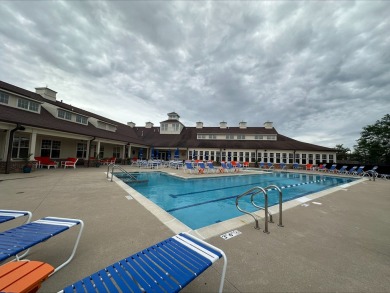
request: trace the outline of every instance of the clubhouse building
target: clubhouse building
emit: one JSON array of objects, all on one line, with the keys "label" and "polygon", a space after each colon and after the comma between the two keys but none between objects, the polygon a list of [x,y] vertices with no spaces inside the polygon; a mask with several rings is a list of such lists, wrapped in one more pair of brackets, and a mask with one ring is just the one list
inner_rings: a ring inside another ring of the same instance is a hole
[{"label": "clubhouse building", "polygon": [[0,173],[20,172],[27,156],[32,160],[36,157],[47,157],[59,162],[71,157],[79,159],[77,165],[89,166],[98,159],[115,157],[119,163],[126,163],[131,159],[149,159],[153,157],[162,160],[169,160],[175,157],[181,160],[192,160],[233,161],[248,162],[253,166],[258,162],[284,163],[315,164],[336,162],[336,150],[331,148],[298,141],[278,133],[271,122],[265,122],[262,127],[249,127],[245,121],[234,127],[225,122],[220,122],[219,126],[205,127],[201,121],[192,126],[186,126],[180,122],[178,113],[168,113],[168,119],[155,126],[151,121],[140,127],[131,122],[123,124],[65,103],[56,99],[56,92],[46,87],[36,88],[35,93],[1,81],[0,82]]}]

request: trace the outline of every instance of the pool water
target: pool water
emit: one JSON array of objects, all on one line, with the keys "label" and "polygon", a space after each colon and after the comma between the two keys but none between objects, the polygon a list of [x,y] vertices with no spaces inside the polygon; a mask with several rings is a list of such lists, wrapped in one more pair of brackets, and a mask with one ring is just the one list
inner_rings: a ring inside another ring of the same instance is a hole
[{"label": "pool water", "polygon": [[[227,176],[203,178],[183,179],[160,172],[146,172],[144,173],[132,173],[139,180],[147,180],[147,183],[129,183],[129,185],[183,223],[193,229],[197,229],[243,215],[236,207],[235,202],[237,196],[256,186],[264,187],[275,185],[282,189],[284,202],[333,187],[351,182],[356,179],[319,175],[279,172],[255,175]],[[246,196],[240,199],[240,208],[252,212],[257,210],[250,202],[250,196]],[[279,193],[273,189],[268,192],[270,206],[278,204]],[[264,197],[261,193],[255,196],[255,203],[260,206],[264,206]]]}]

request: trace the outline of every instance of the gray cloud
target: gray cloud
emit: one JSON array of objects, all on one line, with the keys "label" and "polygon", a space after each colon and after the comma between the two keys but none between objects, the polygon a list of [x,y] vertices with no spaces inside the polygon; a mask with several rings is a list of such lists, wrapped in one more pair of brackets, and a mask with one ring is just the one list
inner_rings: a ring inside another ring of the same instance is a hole
[{"label": "gray cloud", "polygon": [[35,87],[47,85],[58,92],[59,99],[121,122],[133,121],[141,125],[150,120],[156,125],[167,117],[166,112],[177,111],[186,125],[194,126],[196,121],[203,121],[206,126],[216,126],[221,121],[227,121],[229,126],[237,126],[240,121],[247,121],[249,126],[259,126],[269,119],[279,132],[293,138],[332,147],[340,143],[352,148],[363,126],[373,123],[389,112],[390,52],[390,6],[384,1],[361,1],[311,2],[289,1],[266,2],[260,1],[205,1],[201,2],[167,1],[3,1],[0,13],[0,52],[1,80],[31,90]]}]

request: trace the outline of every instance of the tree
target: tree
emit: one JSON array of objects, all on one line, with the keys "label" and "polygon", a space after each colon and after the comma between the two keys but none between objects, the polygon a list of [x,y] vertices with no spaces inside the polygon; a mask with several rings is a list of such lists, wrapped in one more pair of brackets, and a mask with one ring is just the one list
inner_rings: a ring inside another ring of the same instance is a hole
[{"label": "tree", "polygon": [[350,152],[350,149],[348,148],[343,147],[343,144],[339,144],[335,146],[336,151],[337,149],[336,157],[337,155],[337,160],[348,160],[348,152]]},{"label": "tree", "polygon": [[361,136],[357,141],[358,144],[354,146],[356,154],[362,162],[375,164],[380,163],[390,163],[390,114],[386,114],[379,122],[379,120],[373,125],[369,125],[363,128],[363,131],[361,132]]}]

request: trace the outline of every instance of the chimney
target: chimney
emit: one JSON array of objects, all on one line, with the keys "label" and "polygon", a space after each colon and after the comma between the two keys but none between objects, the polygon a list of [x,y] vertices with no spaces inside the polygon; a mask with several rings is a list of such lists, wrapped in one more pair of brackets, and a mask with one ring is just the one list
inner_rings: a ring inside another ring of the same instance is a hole
[{"label": "chimney", "polygon": [[42,87],[38,88],[35,88],[37,94],[41,95],[44,98],[48,99],[52,101],[56,101],[56,92],[46,87]]},{"label": "chimney", "polygon": [[127,122],[127,125],[132,128],[134,128],[135,127],[135,123],[133,122]]},{"label": "chimney", "polygon": [[273,127],[273,122],[265,122],[264,125],[265,129],[272,129]]},{"label": "chimney", "polygon": [[226,129],[227,127],[227,122],[223,122],[225,121],[221,122],[220,123],[220,129]]},{"label": "chimney", "polygon": [[145,128],[152,128],[154,124],[151,122],[146,122]]},{"label": "chimney", "polygon": [[196,128],[200,128],[199,129],[203,128],[203,122],[196,122]]},{"label": "chimney", "polygon": [[239,123],[239,128],[242,129],[246,129],[247,127],[247,122],[243,122],[243,121]]}]

